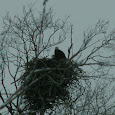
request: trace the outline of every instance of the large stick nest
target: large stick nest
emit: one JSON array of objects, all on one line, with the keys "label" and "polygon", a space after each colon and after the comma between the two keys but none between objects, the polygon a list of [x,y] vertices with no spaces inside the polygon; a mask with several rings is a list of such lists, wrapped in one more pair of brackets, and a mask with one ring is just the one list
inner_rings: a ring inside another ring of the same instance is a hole
[{"label": "large stick nest", "polygon": [[42,109],[47,110],[45,109],[50,109],[52,108],[54,104],[60,104],[58,103],[60,100],[64,102],[69,99],[69,93],[68,89],[69,85],[71,85],[74,80],[78,81],[77,77],[77,73],[78,74],[75,69],[75,67],[73,63],[66,59],[59,59],[61,60],[53,59],[44,58],[42,59],[34,59],[27,63],[26,62],[26,67],[25,72],[23,75],[22,84],[21,82],[22,87],[27,87],[26,91],[25,89],[24,92],[24,96],[23,94],[25,106],[28,110],[39,111]]}]

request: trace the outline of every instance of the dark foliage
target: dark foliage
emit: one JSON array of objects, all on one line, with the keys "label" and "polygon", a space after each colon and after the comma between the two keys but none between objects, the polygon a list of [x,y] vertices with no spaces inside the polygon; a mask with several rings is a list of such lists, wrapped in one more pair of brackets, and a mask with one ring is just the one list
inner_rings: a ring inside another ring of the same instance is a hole
[{"label": "dark foliage", "polygon": [[64,102],[69,99],[69,94],[68,87],[75,79],[77,81],[76,75],[77,77],[77,73],[75,70],[74,64],[68,60],[66,59],[56,60],[58,59],[52,59],[45,58],[41,59],[34,59],[32,60],[28,63],[26,63],[26,67],[25,72],[23,76],[22,83],[22,87],[24,87],[28,86],[28,87],[24,92],[23,99],[24,97],[24,102],[26,109],[27,110],[40,111],[41,109],[45,109],[44,110],[53,108],[54,104],[60,104],[59,101],[60,99],[63,103]]}]

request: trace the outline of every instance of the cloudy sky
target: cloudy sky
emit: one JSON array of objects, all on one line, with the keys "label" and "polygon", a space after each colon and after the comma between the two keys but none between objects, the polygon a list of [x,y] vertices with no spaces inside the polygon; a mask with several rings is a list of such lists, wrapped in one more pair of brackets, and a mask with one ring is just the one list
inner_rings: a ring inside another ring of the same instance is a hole
[{"label": "cloudy sky", "polygon": [[[115,0],[49,0],[47,7],[52,7],[53,11],[54,10],[56,20],[57,19],[64,19],[65,15],[70,15],[69,23],[73,24],[74,32],[74,37],[73,35],[74,42],[79,42],[82,37],[83,30],[84,31],[91,26],[94,26],[97,22],[99,19],[103,19],[110,22],[110,30],[114,28],[115,28]],[[2,30],[2,20],[4,16],[5,16],[8,11],[12,17],[17,14],[21,15],[22,13],[22,6],[24,6],[28,7],[28,4],[35,3],[35,7],[40,10],[42,10],[42,0],[0,0],[0,30]],[[68,48],[70,44],[67,41],[66,44],[65,44],[59,47],[63,47],[63,49],[66,53],[67,51],[67,46]]]},{"label": "cloudy sky", "polygon": [[[79,29],[83,31],[85,29],[90,25],[95,24],[98,20],[99,19],[109,20],[111,24],[112,27],[114,27],[115,23],[115,16],[114,12],[115,8],[114,3],[115,5],[115,0],[81,0],[49,0],[49,3],[47,5],[48,7],[52,7],[55,13],[55,16],[57,16],[57,18],[61,18],[65,16],[66,15],[71,15],[71,20],[70,22],[74,24],[75,27],[79,30]],[[28,4],[35,3],[36,3],[38,7],[36,8],[41,9],[42,4],[41,3],[42,0],[0,0],[0,23],[2,23],[2,17],[7,13],[5,12],[10,12],[11,15],[18,14],[16,13],[20,14],[22,11],[22,6],[28,6]]]},{"label": "cloudy sky", "polygon": [[[74,39],[75,41],[79,41],[81,39],[83,31],[87,30],[90,26],[94,26],[97,22],[99,19],[103,19],[106,21],[108,21],[109,19],[110,25],[110,29],[111,29],[115,28],[115,13],[114,15],[115,8],[114,3],[115,5],[115,0],[49,0],[47,7],[52,7],[52,10],[53,8],[55,14],[55,18],[58,18],[62,19],[66,16],[64,15],[70,15],[70,17],[69,22],[74,25]],[[36,8],[40,10],[42,9],[42,0],[0,0],[0,31],[2,27],[2,20],[3,16],[5,16],[7,12],[9,12],[11,16],[12,16],[18,13],[20,16],[22,12],[22,6],[28,6],[28,4],[35,3]]]}]

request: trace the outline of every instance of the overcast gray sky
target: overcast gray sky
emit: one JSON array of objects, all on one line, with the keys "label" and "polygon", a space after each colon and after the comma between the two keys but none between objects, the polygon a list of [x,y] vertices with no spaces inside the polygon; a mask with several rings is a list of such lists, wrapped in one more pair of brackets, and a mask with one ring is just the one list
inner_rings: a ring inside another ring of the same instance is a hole
[{"label": "overcast gray sky", "polygon": [[[65,15],[71,15],[70,19],[69,20],[74,26],[74,37],[80,40],[81,36],[83,32],[84,31],[90,26],[94,26],[99,19],[103,19],[106,21],[110,20],[110,27],[111,29],[115,27],[115,13],[114,15],[115,7],[115,0],[49,0],[47,7],[52,7],[52,10],[53,8],[55,14],[55,18],[61,18],[61,19],[65,17]],[[28,4],[37,2],[36,3],[36,5],[38,9],[42,9],[42,2],[40,2],[44,0],[0,0],[0,31],[2,27],[2,17],[5,16],[6,12],[8,11],[12,17],[15,14],[21,14],[23,5],[28,6]]]},{"label": "overcast gray sky", "polygon": [[[88,27],[88,26],[96,23],[100,18],[102,19],[109,20],[112,26],[114,27],[115,23],[115,13],[114,15],[115,7],[115,0],[49,0],[48,6],[53,8],[56,16],[58,17],[56,18],[61,18],[65,16],[66,15],[70,15],[71,13],[71,21],[78,30],[82,30],[82,31]],[[31,3],[36,2],[36,4],[37,2],[39,9],[43,0],[0,0],[0,21],[1,23],[2,17],[7,13],[5,12],[9,11],[11,15],[22,12],[22,5],[26,5],[26,6]]]},{"label": "overcast gray sky", "polygon": [[[115,28],[115,0],[49,0],[49,2],[47,5],[47,7],[52,7],[52,10],[53,8],[55,14],[55,18],[59,19],[58,18],[62,19],[66,16],[64,15],[71,15],[69,22],[74,25],[74,42],[78,42],[81,39],[83,31],[84,31],[90,26],[94,26],[97,22],[99,19],[103,19],[106,21],[108,21],[109,19],[110,25],[110,29],[111,29]],[[3,16],[5,16],[7,12],[9,12],[11,16],[12,16],[18,13],[19,14],[23,13],[22,12],[22,6],[28,6],[28,4],[37,2],[36,3],[36,7],[41,10],[42,10],[42,2],[40,2],[44,0],[0,0],[0,31],[2,28],[2,20]],[[63,46],[63,50],[67,51],[67,47],[69,47],[68,41],[67,43],[61,46],[62,48]]]}]

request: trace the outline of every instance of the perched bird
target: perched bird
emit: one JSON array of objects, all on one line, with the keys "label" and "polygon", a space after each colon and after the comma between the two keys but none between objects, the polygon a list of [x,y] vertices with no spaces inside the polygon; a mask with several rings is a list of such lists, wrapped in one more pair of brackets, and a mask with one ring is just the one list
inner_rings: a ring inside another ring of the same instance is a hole
[{"label": "perched bird", "polygon": [[64,53],[60,50],[59,49],[58,47],[55,48],[55,52],[54,55],[55,53],[54,57],[57,59],[66,59],[66,57]]}]

